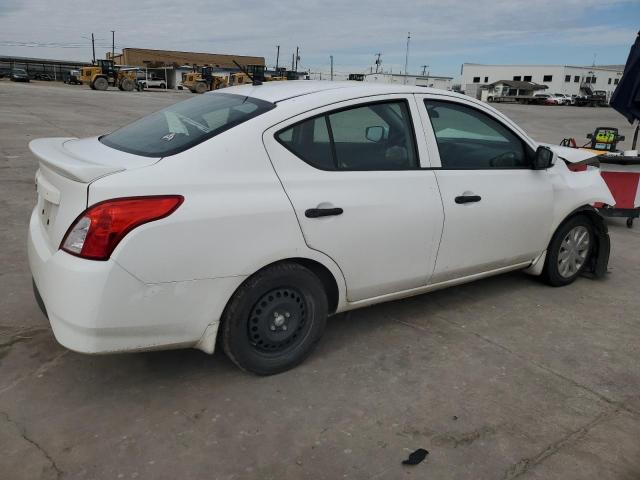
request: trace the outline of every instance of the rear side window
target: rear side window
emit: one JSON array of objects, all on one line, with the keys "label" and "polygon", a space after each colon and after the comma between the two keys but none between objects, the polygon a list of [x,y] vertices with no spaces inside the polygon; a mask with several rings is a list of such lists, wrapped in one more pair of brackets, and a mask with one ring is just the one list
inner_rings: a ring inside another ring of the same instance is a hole
[{"label": "rear side window", "polygon": [[499,122],[481,111],[456,103],[432,100],[426,100],[425,104],[435,133],[443,169],[490,169],[529,168],[529,161],[527,151],[521,139]]},{"label": "rear side window", "polygon": [[256,98],[216,92],[211,94],[200,95],[176,104],[145,117],[100,138],[101,142],[110,147],[133,154],[151,157],[163,157],[173,155],[188,149],[231,128],[274,108],[274,104]]},{"label": "rear side window", "polygon": [[357,106],[325,114],[303,121],[276,134],[277,140],[297,156],[314,167],[325,170],[402,170],[418,168],[418,161],[411,118],[405,101],[390,101]]}]

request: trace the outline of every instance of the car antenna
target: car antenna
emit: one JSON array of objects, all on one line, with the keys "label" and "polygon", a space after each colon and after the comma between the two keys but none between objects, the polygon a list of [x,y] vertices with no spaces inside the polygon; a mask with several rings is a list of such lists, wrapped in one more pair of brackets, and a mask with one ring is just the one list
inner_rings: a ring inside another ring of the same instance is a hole
[{"label": "car antenna", "polygon": [[253,85],[255,86],[262,85],[262,81],[258,80],[256,80],[254,76],[247,71],[246,67],[242,66],[234,60],[233,59],[233,63],[245,74],[251,79]]}]

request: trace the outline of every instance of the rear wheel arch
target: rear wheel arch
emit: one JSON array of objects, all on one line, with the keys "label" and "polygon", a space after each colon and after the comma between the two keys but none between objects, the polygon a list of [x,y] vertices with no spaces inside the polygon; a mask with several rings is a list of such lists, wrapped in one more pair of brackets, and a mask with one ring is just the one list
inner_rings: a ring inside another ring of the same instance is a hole
[{"label": "rear wheel arch", "polygon": [[337,309],[339,301],[339,289],[338,284],[332,272],[328,268],[318,261],[305,258],[293,258],[284,261],[297,263],[311,270],[319,279],[322,283],[327,296],[328,308],[329,313],[334,313]]},{"label": "rear wheel arch", "polygon": [[290,263],[301,265],[309,270],[319,279],[323,286],[325,292],[327,296],[328,308],[329,313],[335,313],[339,304],[340,298],[340,291],[337,280],[331,270],[320,262],[313,259],[301,257],[291,257],[268,263],[261,267],[243,281],[230,297],[227,303],[227,305],[236,294],[238,290],[244,286],[249,280],[263,271],[276,265]]}]

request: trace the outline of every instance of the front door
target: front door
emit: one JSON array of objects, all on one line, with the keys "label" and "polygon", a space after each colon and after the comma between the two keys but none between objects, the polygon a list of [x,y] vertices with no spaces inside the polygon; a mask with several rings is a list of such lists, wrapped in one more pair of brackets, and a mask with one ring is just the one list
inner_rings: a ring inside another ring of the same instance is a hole
[{"label": "front door", "polygon": [[292,203],[307,245],[330,256],[339,266],[345,276],[348,301],[356,301],[409,289],[425,285],[433,272],[438,244],[442,232],[443,212],[434,172],[421,168],[420,157],[428,164],[426,144],[423,137],[415,139],[413,120],[420,122],[414,96],[396,96],[380,101],[354,100],[299,116],[266,132],[263,139],[274,167]]},{"label": "front door", "polygon": [[438,151],[431,157],[439,156],[441,167],[435,171],[442,197],[446,220],[436,266],[431,282],[435,283],[517,265],[534,259],[546,248],[553,215],[553,192],[550,174],[545,170],[532,170],[530,165],[534,151],[530,141],[525,136],[518,134],[508,120],[472,103],[452,97],[433,95],[419,96],[428,142]]}]

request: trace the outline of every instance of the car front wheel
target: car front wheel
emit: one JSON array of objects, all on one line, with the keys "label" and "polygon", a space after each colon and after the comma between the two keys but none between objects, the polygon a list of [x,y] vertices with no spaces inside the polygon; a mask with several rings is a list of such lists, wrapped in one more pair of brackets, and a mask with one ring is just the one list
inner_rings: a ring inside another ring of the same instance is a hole
[{"label": "car front wheel", "polygon": [[549,244],[543,272],[543,277],[547,283],[553,286],[562,286],[570,284],[582,273],[589,261],[593,247],[594,239],[592,223],[585,216],[576,216],[559,227]]},{"label": "car front wheel", "polygon": [[223,315],[221,327],[221,342],[227,356],[242,369],[260,375],[271,375],[290,369],[302,362],[311,352],[319,340],[324,330],[328,309],[327,297],[321,282],[315,274],[303,266],[293,263],[281,263],[270,266],[251,277],[236,292],[227,306]]}]

